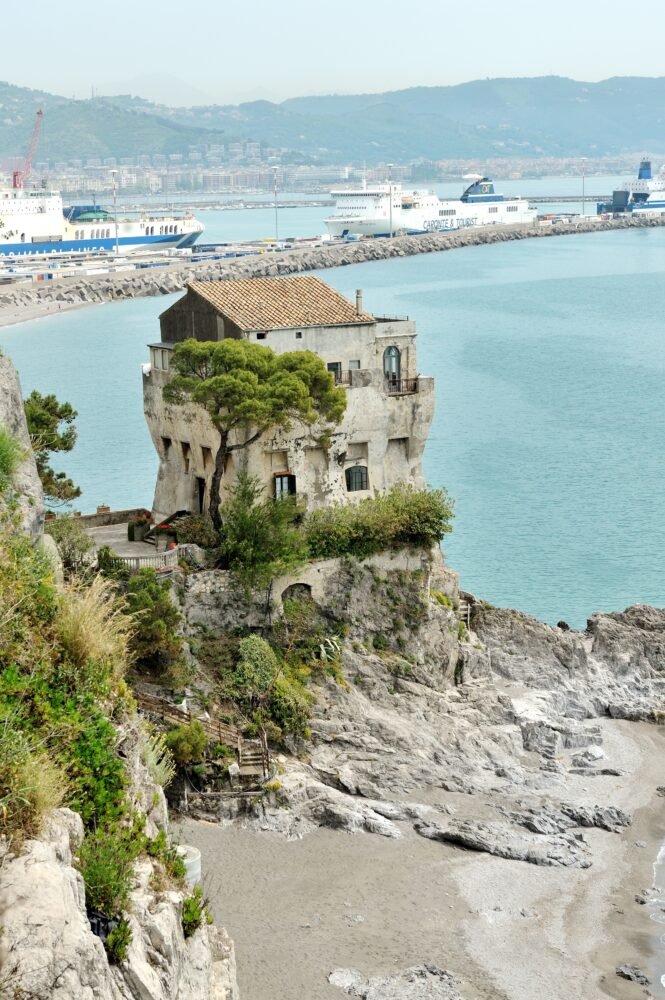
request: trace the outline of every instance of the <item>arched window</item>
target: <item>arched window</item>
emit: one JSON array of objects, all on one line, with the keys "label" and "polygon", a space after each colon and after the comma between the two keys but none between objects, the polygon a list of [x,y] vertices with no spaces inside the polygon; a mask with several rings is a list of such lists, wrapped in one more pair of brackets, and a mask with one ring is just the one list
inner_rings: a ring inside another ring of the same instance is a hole
[{"label": "arched window", "polygon": [[347,491],[352,492],[364,490],[368,490],[368,469],[364,466],[356,465],[346,469],[345,474]]},{"label": "arched window", "polygon": [[145,229],[145,235],[148,236],[149,234],[149,226],[146,226]]},{"label": "arched window", "polygon": [[384,375],[389,387],[394,386],[399,384],[401,376],[401,355],[399,349],[394,346],[388,346],[384,352]]},{"label": "arched window", "polygon": [[107,239],[110,238],[111,233],[109,228],[107,228],[106,231],[106,237]]}]

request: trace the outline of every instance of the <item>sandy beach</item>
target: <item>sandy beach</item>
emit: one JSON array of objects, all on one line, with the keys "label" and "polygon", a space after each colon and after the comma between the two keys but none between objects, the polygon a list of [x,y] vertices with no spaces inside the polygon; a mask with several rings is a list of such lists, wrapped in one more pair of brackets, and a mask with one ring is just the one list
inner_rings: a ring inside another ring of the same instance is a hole
[{"label": "sandy beach", "polygon": [[[663,729],[648,725],[605,721],[602,725],[608,764],[625,772],[619,777],[568,776],[566,792],[570,799],[609,802],[634,813],[633,825],[620,834],[594,829],[583,831],[594,860],[591,869],[543,867],[462,850],[421,838],[406,824],[401,824],[402,840],[321,829],[293,842],[277,834],[188,820],[175,826],[183,840],[202,848],[205,875],[215,918],[226,927],[236,943],[239,981],[244,1000],[332,1000],[343,995],[326,981],[331,970],[349,966],[369,975],[383,974],[428,961],[455,973],[464,1000],[531,1000],[542,995],[551,1000],[629,1000],[644,995],[642,987],[617,977],[615,967],[626,962],[651,973],[658,930],[634,896],[652,883],[652,865],[665,835],[665,801],[654,793],[662,778]],[[440,800],[456,808],[455,796],[441,791]]]}]

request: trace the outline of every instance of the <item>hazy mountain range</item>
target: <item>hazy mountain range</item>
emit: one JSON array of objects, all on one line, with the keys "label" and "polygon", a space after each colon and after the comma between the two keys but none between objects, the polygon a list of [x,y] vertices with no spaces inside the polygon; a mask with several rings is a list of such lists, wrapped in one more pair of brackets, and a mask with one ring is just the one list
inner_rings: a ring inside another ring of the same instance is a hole
[{"label": "hazy mountain range", "polygon": [[295,159],[325,162],[375,162],[482,157],[598,156],[646,150],[656,155],[665,151],[665,78],[618,77],[597,83],[585,83],[559,77],[480,80],[454,86],[413,88],[377,94],[291,98],[280,103],[261,101],[232,105],[169,107],[131,96],[103,97],[75,100],[0,82],[0,160],[25,153],[37,107],[46,111],[36,159],[49,160],[162,153],[188,153],[189,148],[249,139],[289,150]]}]

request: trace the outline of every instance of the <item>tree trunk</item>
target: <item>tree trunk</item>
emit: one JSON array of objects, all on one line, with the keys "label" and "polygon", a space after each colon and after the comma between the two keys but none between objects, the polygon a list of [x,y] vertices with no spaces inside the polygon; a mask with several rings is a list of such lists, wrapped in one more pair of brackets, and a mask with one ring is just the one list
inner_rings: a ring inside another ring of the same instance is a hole
[{"label": "tree trunk", "polygon": [[219,530],[222,524],[220,512],[221,494],[221,481],[224,474],[225,462],[228,450],[228,432],[220,432],[220,444],[215,457],[215,466],[211,482],[210,490],[209,513],[215,529]]}]

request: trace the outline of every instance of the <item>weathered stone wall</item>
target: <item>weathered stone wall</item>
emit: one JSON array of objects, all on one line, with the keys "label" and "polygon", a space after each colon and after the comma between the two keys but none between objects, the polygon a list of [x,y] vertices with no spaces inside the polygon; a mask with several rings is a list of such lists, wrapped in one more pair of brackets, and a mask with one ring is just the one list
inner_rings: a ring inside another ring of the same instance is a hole
[{"label": "weathered stone wall", "polygon": [[40,539],[43,531],[44,511],[43,492],[30,442],[23,404],[23,399],[18,374],[10,359],[0,355],[0,426],[4,427],[20,444],[24,450],[24,455],[13,478],[12,487],[13,496],[17,500],[23,529],[34,540]]},{"label": "weathered stone wall", "polygon": [[551,226],[512,226],[490,227],[446,233],[363,241],[327,247],[291,250],[211,263],[180,263],[131,275],[125,273],[51,282],[45,285],[20,285],[1,289],[0,308],[16,309],[24,306],[30,308],[51,303],[58,304],[81,305],[127,298],[169,294],[183,290],[190,280],[217,280],[225,278],[272,276],[424,253],[445,251],[459,247],[498,243],[521,239],[553,237],[579,233],[665,226],[665,219],[641,219],[625,218],[610,220],[599,220],[594,217],[581,222]]},{"label": "weathered stone wall", "polygon": [[[398,345],[403,354],[403,379],[416,371],[415,329],[413,324],[395,321],[356,328],[328,328],[328,336],[317,339],[324,362],[356,357],[368,367],[351,373],[351,384],[346,386],[347,406],[343,419],[330,436],[330,445],[325,449],[319,440],[325,427],[294,424],[289,432],[279,431],[266,435],[244,452],[229,455],[222,483],[222,499],[227,493],[242,462],[248,473],[258,478],[271,496],[273,476],[282,472],[295,476],[297,496],[311,509],[339,502],[356,501],[404,481],[423,487],[422,457],[434,410],[434,384],[431,378],[420,377],[408,393],[387,392],[383,371],[383,351],[386,343]],[[180,510],[199,512],[199,480],[203,481],[204,510],[208,508],[210,488],[219,437],[206,413],[198,406],[172,406],[163,400],[163,389],[170,375],[153,367],[143,374],[144,414],[160,461],[153,505],[154,516],[158,521]],[[368,468],[368,489],[349,493],[346,484],[346,470],[356,464]],[[277,342],[277,351],[296,346],[283,338]]]}]

